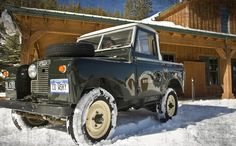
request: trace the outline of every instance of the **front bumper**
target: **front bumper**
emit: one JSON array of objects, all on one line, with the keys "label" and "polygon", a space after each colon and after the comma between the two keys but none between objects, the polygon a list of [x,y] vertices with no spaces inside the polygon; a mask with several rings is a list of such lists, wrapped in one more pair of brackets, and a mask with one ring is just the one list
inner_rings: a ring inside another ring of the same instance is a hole
[{"label": "front bumper", "polygon": [[39,115],[44,115],[56,117],[60,118],[63,117],[67,117],[71,115],[73,111],[73,109],[69,104],[63,105],[59,104],[39,103],[26,102],[14,100],[0,100],[0,107],[2,107],[12,109],[19,111],[26,112]]}]

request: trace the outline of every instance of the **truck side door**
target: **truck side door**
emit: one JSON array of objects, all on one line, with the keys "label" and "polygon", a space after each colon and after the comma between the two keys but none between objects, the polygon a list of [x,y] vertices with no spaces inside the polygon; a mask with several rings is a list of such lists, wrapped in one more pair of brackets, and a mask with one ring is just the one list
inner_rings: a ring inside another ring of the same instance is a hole
[{"label": "truck side door", "polygon": [[143,97],[160,95],[161,93],[161,87],[163,80],[163,74],[162,76],[163,70],[163,64],[159,59],[159,50],[157,49],[156,34],[153,32],[146,30],[138,28],[136,36],[134,56],[135,60],[136,68],[136,75],[137,93],[138,97]]}]

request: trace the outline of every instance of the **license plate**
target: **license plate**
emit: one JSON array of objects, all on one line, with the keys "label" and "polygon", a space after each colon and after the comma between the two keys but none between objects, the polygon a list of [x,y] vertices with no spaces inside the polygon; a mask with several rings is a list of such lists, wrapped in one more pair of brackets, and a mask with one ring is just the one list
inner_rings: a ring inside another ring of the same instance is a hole
[{"label": "license plate", "polygon": [[6,83],[5,81],[5,86],[6,90],[15,90],[15,81],[7,81]]},{"label": "license plate", "polygon": [[51,93],[59,93],[64,94],[62,93],[66,94],[64,93],[69,93],[69,86],[68,79],[51,79],[50,82],[50,89]]}]

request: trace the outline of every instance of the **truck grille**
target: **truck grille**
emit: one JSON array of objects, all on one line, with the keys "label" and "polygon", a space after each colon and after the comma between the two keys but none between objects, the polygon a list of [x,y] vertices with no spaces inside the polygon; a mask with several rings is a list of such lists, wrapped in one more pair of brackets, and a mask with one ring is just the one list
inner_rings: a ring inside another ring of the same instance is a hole
[{"label": "truck grille", "polygon": [[49,79],[48,75],[48,71],[50,63],[50,60],[41,60],[43,61],[38,61],[37,64],[37,78],[36,80],[32,80],[31,83],[31,92],[34,93],[48,93],[49,89],[49,85],[47,84],[49,84],[48,79]]}]

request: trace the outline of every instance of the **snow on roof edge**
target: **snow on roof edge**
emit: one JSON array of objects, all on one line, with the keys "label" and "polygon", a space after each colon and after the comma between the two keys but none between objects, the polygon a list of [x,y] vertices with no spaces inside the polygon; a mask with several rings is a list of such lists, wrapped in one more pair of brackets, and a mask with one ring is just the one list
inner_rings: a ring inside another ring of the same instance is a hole
[{"label": "snow on roof edge", "polygon": [[32,10],[35,11],[33,10],[44,12],[48,12],[61,14],[65,14],[78,16],[82,16],[96,18],[102,18],[106,19],[117,20],[130,22],[134,22],[137,20],[135,20],[120,18],[106,16],[94,15],[92,14],[78,13],[66,11],[53,10],[45,9],[34,8],[24,7],[18,7],[21,8],[28,10]]},{"label": "snow on roof edge", "polygon": [[[176,25],[172,22],[168,21],[154,21],[152,22],[141,22],[142,24],[146,24],[158,26],[165,27],[173,28],[181,30],[194,31],[192,32],[206,33],[214,35],[218,35],[227,36],[235,37],[236,40],[236,34],[231,34],[219,32],[210,31],[206,30],[196,29],[180,26],[182,25]],[[170,22],[169,24],[167,23]]]},{"label": "snow on roof edge", "polygon": [[[146,18],[145,18],[140,21],[154,21],[156,17],[160,15],[161,12],[159,12],[155,14]],[[154,18],[154,19],[153,20],[153,18]]]}]

